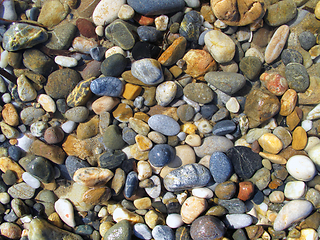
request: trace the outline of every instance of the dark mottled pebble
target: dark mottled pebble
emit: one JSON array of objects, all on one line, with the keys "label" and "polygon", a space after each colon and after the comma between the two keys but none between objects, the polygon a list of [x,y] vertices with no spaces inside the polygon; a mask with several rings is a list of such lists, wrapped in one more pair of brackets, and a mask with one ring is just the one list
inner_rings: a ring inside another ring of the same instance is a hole
[{"label": "dark mottled pebble", "polygon": [[181,36],[185,37],[187,41],[189,41],[193,42],[198,40],[200,33],[200,28],[202,24],[202,21],[199,13],[193,10],[191,11],[186,13],[180,25],[180,27],[179,32]]},{"label": "dark mottled pebble", "polygon": [[168,202],[166,205],[167,210],[167,214],[174,214],[172,213],[180,214],[181,210],[181,206],[179,202],[175,201],[170,201],[172,202]]},{"label": "dark mottled pebble", "polygon": [[171,162],[175,157],[175,151],[170,145],[166,144],[156,144],[150,151],[148,157],[151,164],[156,167],[162,167]]},{"label": "dark mottled pebble", "polygon": [[236,124],[231,120],[224,120],[220,121],[213,126],[213,128],[212,132],[214,135],[223,136],[227,134],[232,133],[236,128]]},{"label": "dark mottled pebble", "polygon": [[177,114],[180,120],[183,121],[188,121],[192,119],[194,117],[195,111],[193,107],[187,104],[186,104],[179,106],[177,110]]},{"label": "dark mottled pebble", "polygon": [[93,228],[89,225],[80,225],[75,228],[75,233],[81,235],[91,235],[93,232]]},{"label": "dark mottled pebble", "polygon": [[127,59],[121,54],[119,52],[108,57],[102,62],[101,67],[100,69],[102,74],[105,76],[117,77],[121,75],[125,69],[127,64]]},{"label": "dark mottled pebble", "polygon": [[151,42],[155,42],[161,38],[162,37],[162,33],[155,28],[156,27],[150,26],[141,26],[137,28],[137,32],[141,41]]},{"label": "dark mottled pebble", "polygon": [[121,221],[112,226],[104,235],[103,238],[106,240],[112,239],[125,240],[130,240],[131,238],[132,232],[132,228],[130,222],[127,220],[121,220]]},{"label": "dark mottled pebble", "polygon": [[259,154],[253,152],[250,148],[243,146],[235,146],[227,151],[226,154],[233,164],[234,170],[239,177],[239,178],[243,180],[248,179],[259,169],[262,167],[262,160]]},{"label": "dark mottled pebble", "polygon": [[151,1],[147,0],[128,0],[127,3],[137,12],[143,15],[158,15],[170,13],[179,11],[183,9],[185,5],[185,4],[184,0],[178,0],[174,1],[168,0],[155,0]]},{"label": "dark mottled pebble", "polygon": [[246,57],[242,58],[239,64],[239,67],[240,69],[246,77],[250,80],[254,80],[258,78],[262,67],[262,64],[259,58],[257,57],[251,56]]},{"label": "dark mottled pebble", "polygon": [[308,51],[308,50],[316,44],[316,38],[313,33],[312,33],[309,31],[305,31],[299,34],[298,39],[302,48]]},{"label": "dark mottled pebble", "polygon": [[160,201],[156,201],[152,203],[152,207],[156,209],[158,211],[162,213],[167,213],[167,209],[165,204]]},{"label": "dark mottled pebble", "polygon": [[74,174],[77,170],[81,168],[90,167],[90,164],[88,162],[81,159],[75,156],[68,156],[65,161],[65,165],[68,173],[72,180]]},{"label": "dark mottled pebble", "polygon": [[111,170],[116,168],[122,164],[122,163],[126,158],[126,154],[120,150],[115,150],[114,152],[108,151],[102,154],[99,158],[99,166],[103,168],[106,168]]},{"label": "dark mottled pebble", "polygon": [[107,148],[111,149],[116,150],[122,149],[125,144],[125,143],[122,139],[122,135],[118,126],[114,125],[112,125],[108,127],[103,134],[103,142]]},{"label": "dark mottled pebble", "polygon": [[133,170],[136,166],[135,165],[135,160],[132,158],[128,159],[127,159],[122,162],[121,169],[127,174]]},{"label": "dark mottled pebble", "polygon": [[232,238],[235,240],[248,240],[246,233],[243,229],[238,229],[232,234]]},{"label": "dark mottled pebble", "polygon": [[215,182],[220,183],[224,182],[225,181],[230,177],[233,172],[233,166],[231,160],[222,152],[215,152],[210,156],[209,168]]},{"label": "dark mottled pebble", "polygon": [[159,56],[161,49],[157,46],[153,44],[146,42],[137,42],[134,46],[131,53],[132,53],[132,56],[135,60],[139,60],[145,58],[151,58],[155,59]]},{"label": "dark mottled pebble", "polygon": [[50,183],[54,178],[54,170],[52,166],[49,162],[49,161],[42,157],[37,157],[30,162],[29,162],[26,168],[26,169],[29,173],[33,175],[41,181],[45,183]]},{"label": "dark mottled pebble", "polygon": [[132,145],[136,143],[135,141],[135,137],[137,134],[135,131],[128,127],[125,127],[122,132],[122,138],[128,145]]},{"label": "dark mottled pebble", "polygon": [[20,147],[16,146],[12,146],[14,145],[10,146],[9,145],[8,152],[9,156],[12,160],[17,161],[20,159],[22,152]]},{"label": "dark mottled pebble", "polygon": [[308,88],[310,83],[309,76],[309,75],[306,68],[301,64],[297,63],[289,63],[285,68],[285,76],[287,80],[289,88],[293,89],[298,92],[303,92]]},{"label": "dark mottled pebble", "polygon": [[122,82],[117,78],[113,77],[103,77],[95,79],[91,82],[90,87],[91,91],[95,94],[99,96],[105,96],[118,97],[122,94],[123,90],[124,87]]},{"label": "dark mottled pebble", "polygon": [[11,186],[16,183],[17,178],[15,174],[16,173],[11,170],[7,170],[6,172],[1,175],[2,178],[4,182],[7,186]]},{"label": "dark mottled pebble", "polygon": [[303,58],[301,54],[301,53],[296,50],[292,49],[286,49],[282,51],[281,55],[281,59],[285,65],[286,65],[293,62],[301,64],[303,63]]},{"label": "dark mottled pebble", "polygon": [[185,226],[182,226],[180,227],[176,230],[175,237],[176,240],[192,240],[191,236],[190,235],[190,228]]},{"label": "dark mottled pebble", "polygon": [[228,210],[228,213],[233,214],[239,214],[247,212],[245,211],[247,210],[245,205],[244,202],[237,198],[233,198],[235,199],[227,200],[219,199],[218,202],[218,204],[224,207]]},{"label": "dark mottled pebble", "polygon": [[138,184],[139,182],[137,173],[133,171],[131,171],[127,176],[124,189],[124,195],[129,198],[133,195],[138,186]]},{"label": "dark mottled pebble", "polygon": [[226,229],[222,221],[221,222],[218,218],[211,216],[202,216],[193,221],[193,222],[190,229],[190,234],[193,240],[213,240],[218,239],[223,237],[226,231]]},{"label": "dark mottled pebble", "polygon": [[90,55],[92,58],[93,59],[97,61],[101,61],[104,57],[106,49],[107,48],[99,46],[97,47],[91,48],[90,51]]},{"label": "dark mottled pebble", "polygon": [[203,118],[210,120],[214,113],[216,113],[219,109],[216,105],[212,104],[204,104],[206,105],[202,105],[200,109],[200,112]]},{"label": "dark mottled pebble", "polygon": [[58,99],[56,102],[57,108],[60,113],[64,114],[69,108],[67,105],[66,100],[64,99]]}]

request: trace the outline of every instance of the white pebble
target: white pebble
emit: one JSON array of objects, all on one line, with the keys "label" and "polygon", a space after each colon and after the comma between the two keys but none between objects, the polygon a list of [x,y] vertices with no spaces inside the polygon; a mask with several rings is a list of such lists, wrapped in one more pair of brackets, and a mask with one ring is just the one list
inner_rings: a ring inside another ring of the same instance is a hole
[{"label": "white pebble", "polygon": [[192,195],[197,197],[202,198],[209,199],[213,197],[213,195],[214,195],[212,190],[208,188],[195,188],[193,189],[192,190]]},{"label": "white pebble", "polygon": [[4,142],[6,139],[5,135],[1,134],[0,135],[0,142]]},{"label": "white pebble", "polygon": [[103,37],[104,35],[104,27],[100,25],[95,28],[95,32],[99,37]]},{"label": "white pebble", "polygon": [[71,227],[75,227],[76,223],[75,224],[74,213],[73,205],[66,199],[60,199],[56,201],[54,206],[56,211],[60,217],[62,221],[66,223],[67,225]]},{"label": "white pebble", "polygon": [[137,164],[138,177],[139,181],[145,180],[146,179],[152,176],[152,169],[149,163],[150,162],[144,161],[139,161]]},{"label": "white pebble", "polygon": [[25,134],[23,135],[21,136],[23,137],[17,138],[18,142],[17,146],[19,147],[26,152],[28,152],[29,149],[31,145],[34,141],[34,138],[30,137],[29,137]]},{"label": "white pebble", "polygon": [[161,182],[159,177],[154,175],[155,176],[153,176],[149,178],[153,181],[154,185],[153,187],[149,188],[145,188],[146,193],[152,198],[156,198],[160,196],[161,190]]},{"label": "white pebble", "polygon": [[312,136],[308,137],[308,139],[307,144],[304,150],[305,150],[308,154],[310,150],[315,146],[320,143],[320,139],[318,137],[314,136]]},{"label": "white pebble", "polygon": [[312,129],[312,125],[313,125],[311,120],[305,120],[303,121],[302,121],[301,125],[303,129],[307,132]]},{"label": "white pebble", "polygon": [[169,20],[168,16],[164,15],[162,15],[155,18],[155,25],[157,30],[160,31],[166,31],[168,24]]},{"label": "white pebble", "polygon": [[203,134],[207,134],[212,132],[213,127],[207,119],[203,119],[203,118],[198,121],[194,122],[194,123],[198,129],[199,132]]},{"label": "white pebble", "polygon": [[7,67],[8,63],[8,51],[6,50],[1,53],[0,62],[0,67],[3,68]]},{"label": "white pebble", "polygon": [[238,101],[235,97],[232,97],[227,101],[226,106],[227,110],[232,113],[237,113],[240,109],[240,105]]},{"label": "white pebble", "polygon": [[8,204],[10,201],[10,196],[7,192],[4,192],[0,193],[0,202],[3,204]]},{"label": "white pebble", "polygon": [[214,26],[220,29],[224,29],[229,26],[220,20],[218,19],[214,22]]},{"label": "white pebble", "polygon": [[178,228],[184,224],[184,221],[183,223],[182,218],[180,214],[172,213],[174,214],[169,214],[166,219],[166,223],[169,227],[174,229]]},{"label": "white pebble", "polygon": [[26,183],[31,187],[35,189],[39,188],[41,183],[39,183],[41,182],[29,173],[28,172],[24,172],[22,175],[22,178],[24,181]]},{"label": "white pebble", "polygon": [[125,58],[126,56],[126,55],[125,51],[121,48],[117,46],[115,46],[109,49],[105,52],[105,58],[107,58],[112,55],[117,53],[122,54]]},{"label": "white pebble", "polygon": [[286,198],[291,199],[298,199],[303,196],[306,190],[306,184],[302,181],[291,181],[287,183],[286,184],[284,190],[284,194]]},{"label": "white pebble", "polygon": [[61,127],[64,132],[69,134],[70,133],[76,128],[76,123],[72,121],[68,121],[64,123],[61,125]]},{"label": "white pebble", "polygon": [[119,12],[118,13],[118,18],[122,19],[123,20],[129,20],[134,17],[135,11],[134,13],[134,9],[131,6],[127,4],[123,4],[120,8]]},{"label": "white pebble", "polygon": [[185,0],[186,5],[191,8],[196,8],[200,7],[200,0]]},{"label": "white pebble", "polygon": [[53,99],[48,95],[44,94],[40,94],[38,97],[37,101],[46,112],[50,112],[54,113],[56,110],[56,105]]},{"label": "white pebble", "polygon": [[54,60],[56,64],[57,64],[64,67],[73,67],[77,66],[78,62],[75,58],[71,57],[63,56],[56,56]]},{"label": "white pebble", "polygon": [[107,207],[102,207],[98,213],[98,217],[101,218],[108,216],[108,212]]},{"label": "white pebble", "polygon": [[188,194],[185,192],[181,192],[183,193],[177,194],[177,199],[180,204],[181,206],[188,197]]},{"label": "white pebble", "polygon": [[252,224],[252,218],[250,215],[246,214],[227,214],[225,217],[225,222],[228,227],[228,228],[233,229],[238,229],[246,227]]},{"label": "white pebble", "polygon": [[184,132],[179,132],[177,135],[177,136],[179,140],[180,141],[184,141],[186,138],[186,133]]},{"label": "white pebble", "polygon": [[27,215],[25,216],[20,218],[20,221],[23,223],[30,223],[31,222],[33,218],[32,215]]},{"label": "white pebble", "polygon": [[2,99],[4,103],[10,103],[11,101],[11,95],[9,93],[5,93],[2,95]]},{"label": "white pebble", "polygon": [[314,164],[309,157],[302,155],[296,155],[289,158],[286,165],[286,168],[289,174],[293,177],[298,180],[304,181],[308,181],[312,180],[316,173],[316,169]]}]

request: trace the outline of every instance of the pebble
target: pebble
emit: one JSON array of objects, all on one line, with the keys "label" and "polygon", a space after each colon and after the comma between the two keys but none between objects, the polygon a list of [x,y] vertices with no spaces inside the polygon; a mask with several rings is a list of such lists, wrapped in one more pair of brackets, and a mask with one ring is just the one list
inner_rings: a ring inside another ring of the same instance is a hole
[{"label": "pebble", "polygon": [[56,211],[63,222],[64,221],[68,226],[72,227],[75,227],[76,225],[74,217],[74,212],[72,204],[66,199],[60,199],[56,201],[54,206]]},{"label": "pebble", "polygon": [[136,223],[133,227],[133,232],[135,236],[141,239],[150,239],[152,238],[152,234],[151,231],[147,225],[143,223]]},{"label": "pebble", "polygon": [[316,169],[314,164],[310,158],[306,156],[302,155],[296,155],[289,158],[287,164],[286,163],[286,168],[289,174],[293,177],[298,180],[304,181],[308,181],[312,180],[316,173]]},{"label": "pebble", "polygon": [[76,182],[82,185],[89,187],[94,187],[103,185],[109,181],[114,175],[110,170],[94,167],[86,167],[84,168],[80,168],[74,172],[73,179]]},{"label": "pebble", "polygon": [[[107,76],[116,77],[120,76],[123,71],[125,70],[127,63],[127,59],[120,53],[115,53],[109,56],[102,62],[100,70],[103,75],[107,77]],[[107,85],[111,83],[111,82],[115,82],[116,80],[112,78],[108,79],[108,84],[105,85]]]},{"label": "pebble", "polygon": [[262,63],[261,61],[258,57],[252,56],[244,56],[246,57],[242,58],[239,64],[239,67],[240,69],[243,73],[249,80],[253,80],[256,79],[259,75],[262,67]]},{"label": "pebble", "polygon": [[289,35],[289,28],[287,25],[283,25],[279,27],[273,35],[270,41],[267,46],[265,53],[265,59],[266,63],[270,64],[271,63],[279,57],[281,53]]},{"label": "pebble", "polygon": [[155,240],[170,240],[175,238],[174,232],[169,226],[163,225],[157,225],[152,231],[152,235],[154,239]]},{"label": "pebble", "polygon": [[185,223],[182,220],[182,218],[180,214],[178,214],[172,213],[174,214],[169,214],[166,219],[166,224],[171,228],[176,229],[182,226]]},{"label": "pebble", "polygon": [[105,26],[103,25],[107,25],[112,22],[118,17],[118,13],[122,5],[125,4],[125,1],[123,0],[116,2],[116,3],[112,1],[108,0],[103,0],[98,3],[93,12],[92,18],[95,25],[99,26],[100,25]]},{"label": "pebble", "polygon": [[235,45],[234,43],[229,36],[217,30],[214,30],[207,32],[204,38],[205,44],[213,58],[219,63],[223,63],[230,62],[233,58],[235,54]]},{"label": "pebble", "polygon": [[212,175],[215,182],[220,183],[224,182],[232,175],[233,171],[233,166],[230,159],[222,152],[217,151],[212,154],[210,158],[209,169]]},{"label": "pebble", "polygon": [[131,239],[132,229],[132,228],[129,221],[127,220],[121,220],[110,228],[109,229],[104,235],[103,238],[106,239],[112,239],[117,238],[125,240],[127,240]]},{"label": "pebble", "polygon": [[213,92],[206,84],[202,83],[189,83],[184,87],[183,92],[186,97],[191,100],[201,104],[205,104],[209,103],[213,100],[214,96],[214,94]]},{"label": "pebble", "polygon": [[227,214],[225,217],[224,222],[228,228],[235,229],[240,229],[248,226],[252,224],[253,220],[251,216],[247,214]]},{"label": "pebble", "polygon": [[229,199],[233,198],[236,192],[236,186],[234,182],[230,181],[228,181],[221,183],[217,184],[214,191],[216,196],[220,199],[228,200]]},{"label": "pebble", "polygon": [[37,157],[35,158],[27,164],[26,168],[27,172],[28,172],[41,181],[41,182],[46,183],[50,183],[54,178],[54,170],[51,164],[45,159],[41,157]]},{"label": "pebble", "polygon": [[160,83],[164,80],[164,76],[161,67],[160,63],[157,60],[149,58],[144,58],[146,59],[141,59],[136,61],[132,64],[131,71],[132,75],[137,78],[144,83],[148,85],[154,85]]},{"label": "pebble", "polygon": [[227,138],[223,136],[217,136],[213,135],[215,136],[210,136],[205,138],[203,141],[201,146],[197,147],[194,148],[196,155],[201,158],[205,156],[206,155],[211,155],[215,152],[219,151],[221,152],[225,152],[229,150],[229,149],[233,147],[233,143]]},{"label": "pebble", "polygon": [[175,152],[173,148],[167,144],[160,144],[156,145],[150,150],[149,155],[149,160],[152,165],[156,167],[162,167],[169,163],[173,160],[175,156]]},{"label": "pebble", "polygon": [[27,199],[31,199],[34,195],[35,191],[36,190],[25,183],[21,182],[23,183],[14,184],[16,185],[11,186],[8,190],[9,195],[13,198]]},{"label": "pebble", "polygon": [[286,65],[293,62],[302,64],[303,62],[303,58],[302,54],[298,51],[293,49],[284,49],[281,54],[281,59],[285,65]]},{"label": "pebble", "polygon": [[56,56],[54,60],[56,64],[57,64],[64,67],[69,67],[69,68],[77,66],[78,62],[75,58],[71,57],[61,56]]},{"label": "pebble", "polygon": [[181,217],[183,222],[187,224],[191,224],[201,213],[205,211],[207,207],[207,203],[205,199],[196,197],[195,196],[191,196],[185,200],[181,208]]},{"label": "pebble", "polygon": [[186,13],[181,23],[180,22],[179,34],[186,38],[187,41],[197,41],[200,35],[200,29],[202,22],[202,20],[199,13],[193,10],[190,10],[192,11]]},{"label": "pebble", "polygon": [[308,155],[313,162],[316,166],[316,167],[318,170],[320,165],[319,152],[320,148],[320,144],[316,143],[315,144],[315,145],[311,147],[310,145],[310,148],[308,150]]},{"label": "pebble", "polygon": [[118,97],[122,94],[123,90],[124,87],[122,82],[117,78],[113,77],[101,77],[103,78],[98,78],[92,81],[90,85],[90,88],[93,93],[99,96],[103,96]]},{"label": "pebble", "polygon": [[213,195],[214,195],[212,190],[208,188],[193,188],[192,191],[192,195],[197,197],[200,198],[209,199],[213,197]]},{"label": "pebble", "polygon": [[185,5],[185,3],[183,0],[179,0],[174,2],[166,0],[165,1],[161,1],[157,0],[151,3],[150,2],[145,0],[141,1],[133,0],[129,0],[128,3],[135,11],[143,15],[158,15],[170,13],[179,11],[183,9]]},{"label": "pebble", "polygon": [[310,81],[309,76],[307,70],[302,64],[296,63],[290,63],[286,66],[285,71],[285,73],[289,88],[293,89],[297,92],[304,92],[309,87]]},{"label": "pebble", "polygon": [[254,194],[254,186],[252,182],[247,181],[245,182],[240,182],[239,185],[239,190],[237,198],[238,198],[243,201],[246,201],[252,198]]},{"label": "pebble", "polygon": [[65,112],[65,117],[70,121],[72,121],[78,123],[83,122],[87,119],[89,115],[89,111],[86,107],[82,106],[78,106],[78,107],[71,108]]},{"label": "pebble", "polygon": [[260,75],[260,80],[265,87],[272,93],[277,96],[282,96],[288,89],[288,84],[287,79],[280,75],[281,74],[271,73],[264,73]]},{"label": "pebble", "polygon": [[270,153],[277,154],[281,149],[282,151],[283,145],[280,139],[278,138],[273,134],[269,133],[265,133],[258,139],[259,145],[266,151]]},{"label": "pebble", "polygon": [[178,123],[172,118],[166,115],[161,114],[157,114],[152,116],[151,116],[148,121],[148,126],[149,124],[150,128],[166,136],[173,136],[178,134],[180,130],[180,127]]},{"label": "pebble", "polygon": [[155,199],[159,197],[161,193],[161,182],[159,177],[155,175],[153,175],[153,176],[149,178],[153,183],[154,185],[151,187],[146,187],[145,190],[148,195],[152,198]]},{"label": "pebble", "polygon": [[202,216],[193,221],[193,222],[190,229],[190,234],[193,240],[203,240],[208,239],[212,240],[217,239],[223,237],[226,231],[225,225],[218,218],[211,216]]},{"label": "pebble", "polygon": [[298,199],[302,197],[305,194],[306,190],[306,184],[302,181],[291,181],[287,183],[286,184],[284,190],[284,196],[289,199],[293,200],[294,199]]},{"label": "pebble", "polygon": [[148,42],[156,42],[161,36],[161,32],[154,27],[150,26],[141,26],[137,28],[137,32],[141,41]]},{"label": "pebble", "polygon": [[165,177],[163,181],[165,188],[169,191],[175,191],[188,189],[190,188],[206,186],[210,181],[212,177],[209,170],[203,166],[195,163],[193,164],[188,164],[172,171],[168,174]]},{"label": "pebble", "polygon": [[158,105],[162,106],[166,106],[170,104],[175,97],[177,92],[177,84],[171,81],[167,81],[158,85],[156,89],[156,100]]},{"label": "pebble", "polygon": [[313,208],[312,204],[308,201],[304,200],[292,200],[283,206],[273,223],[273,227],[275,231],[280,231],[285,229],[295,222],[300,220],[308,216],[311,212]]}]

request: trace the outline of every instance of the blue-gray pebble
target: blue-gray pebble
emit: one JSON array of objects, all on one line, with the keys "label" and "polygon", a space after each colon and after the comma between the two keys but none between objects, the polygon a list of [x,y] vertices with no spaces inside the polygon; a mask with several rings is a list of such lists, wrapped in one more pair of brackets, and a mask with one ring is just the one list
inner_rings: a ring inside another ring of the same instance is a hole
[{"label": "blue-gray pebble", "polygon": [[162,37],[162,33],[154,27],[152,26],[141,26],[137,28],[137,32],[141,41],[154,42],[155,42],[161,38]]},{"label": "blue-gray pebble", "polygon": [[160,83],[164,80],[164,76],[162,70],[161,64],[157,60],[150,58],[146,58],[135,61],[132,65],[131,68],[131,72],[133,76],[137,78],[144,83],[150,85],[154,85]]},{"label": "blue-gray pebble", "polygon": [[128,0],[127,3],[129,5],[137,12],[143,15],[158,15],[170,13],[175,12],[182,10],[185,6],[185,1],[183,0],[174,0],[176,1],[168,0]]},{"label": "blue-gray pebble", "polygon": [[236,124],[231,120],[223,120],[221,121],[220,121],[216,124],[213,127],[212,133],[215,135],[222,136],[226,135],[227,134],[232,133],[236,128]]},{"label": "blue-gray pebble", "polygon": [[103,59],[106,49],[107,48],[99,46],[97,47],[91,48],[90,51],[90,55],[92,58],[93,59],[99,61],[101,61]]},{"label": "blue-gray pebble", "polygon": [[166,115],[161,114],[157,114],[152,116],[148,119],[148,124],[153,130],[161,133],[164,135],[169,136],[173,136],[177,135],[180,131],[180,125],[172,118]]},{"label": "blue-gray pebble", "polygon": [[124,88],[122,81],[115,77],[102,77],[96,79],[91,82],[90,87],[91,91],[95,94],[99,96],[103,96],[120,97],[123,91],[123,87]]},{"label": "blue-gray pebble", "polygon": [[226,208],[227,209],[229,214],[241,214],[246,212],[247,211],[246,206],[244,203],[244,202],[237,198],[233,198],[235,199],[226,200],[220,199],[218,200],[218,204]]},{"label": "blue-gray pebble", "polygon": [[11,146],[8,147],[8,153],[11,159],[15,161],[18,161],[20,159],[22,152],[22,151],[20,147],[11,145]]},{"label": "blue-gray pebble", "polygon": [[122,138],[128,145],[132,145],[136,143],[135,141],[135,137],[137,134],[135,131],[128,127],[125,127],[122,132]]},{"label": "blue-gray pebble", "polygon": [[152,238],[152,234],[151,231],[147,225],[143,223],[136,223],[133,227],[133,232],[135,236],[141,239],[150,239]]},{"label": "blue-gray pebble", "polygon": [[300,43],[301,47],[307,51],[316,44],[316,38],[313,33],[312,33],[309,31],[305,31],[299,34],[298,39]]},{"label": "blue-gray pebble", "polygon": [[301,54],[301,53],[296,50],[292,49],[286,49],[282,51],[281,56],[281,60],[283,61],[284,65],[286,65],[293,62],[302,64],[303,62],[303,58]]},{"label": "blue-gray pebble", "polygon": [[212,104],[206,104],[200,107],[200,112],[203,118],[210,120],[214,113],[216,113],[219,109],[216,105]]},{"label": "blue-gray pebble", "polygon": [[127,176],[125,185],[124,190],[124,195],[129,198],[133,195],[138,186],[138,184],[139,182],[137,173],[133,171],[131,171]]},{"label": "blue-gray pebble", "polygon": [[151,164],[156,167],[162,167],[171,162],[175,157],[175,151],[170,145],[166,144],[156,144],[150,151],[148,156]]},{"label": "blue-gray pebble", "polygon": [[155,240],[175,240],[175,235],[173,231],[169,226],[165,225],[157,225],[152,231],[152,235],[154,239]]},{"label": "blue-gray pebble", "polygon": [[90,167],[90,164],[88,162],[81,159],[75,156],[68,156],[65,161],[65,165],[69,174],[72,180],[74,174],[77,170],[81,168]]},{"label": "blue-gray pebble", "polygon": [[309,86],[310,82],[309,75],[306,68],[301,64],[297,63],[289,63],[285,68],[285,76],[287,80],[289,88],[293,89],[298,92],[304,92]]},{"label": "blue-gray pebble", "polygon": [[193,163],[195,164],[188,164],[178,168],[172,171],[168,174],[165,177],[163,181],[165,188],[169,191],[173,191],[171,192],[189,189],[196,187],[202,187],[208,185],[211,181],[212,183],[212,177],[210,171],[204,166],[199,164]]},{"label": "blue-gray pebble", "polygon": [[227,181],[233,173],[233,166],[231,160],[222,152],[218,152],[220,151],[216,152],[215,152],[211,155],[209,163],[209,168],[215,182],[220,183]]},{"label": "blue-gray pebble", "polygon": [[180,25],[179,32],[181,36],[185,37],[187,41],[189,41],[193,42],[197,41],[200,35],[200,28],[202,25],[202,21],[199,13],[198,12],[193,10],[185,14],[185,15]]}]

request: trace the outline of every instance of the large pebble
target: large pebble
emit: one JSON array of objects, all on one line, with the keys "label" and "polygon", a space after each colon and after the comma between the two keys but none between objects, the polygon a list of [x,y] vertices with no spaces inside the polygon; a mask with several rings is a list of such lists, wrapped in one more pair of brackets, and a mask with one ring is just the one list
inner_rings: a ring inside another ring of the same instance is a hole
[{"label": "large pebble", "polygon": [[233,166],[231,160],[222,152],[216,151],[218,152],[215,152],[211,155],[209,164],[209,168],[215,182],[220,183],[224,182],[232,175],[233,171]]},{"label": "large pebble", "polygon": [[202,216],[198,218],[192,223],[190,230],[190,234],[193,240],[213,240],[218,239],[223,237],[226,231],[225,225],[218,218],[211,216]]},{"label": "large pebble", "polygon": [[185,5],[185,1],[181,0],[174,1],[166,0],[154,0],[150,2],[151,1],[145,0],[129,0],[128,3],[135,11],[143,15],[158,15],[165,14],[182,10],[183,9]]},{"label": "large pebble", "polygon": [[213,58],[219,63],[223,63],[230,62],[233,58],[235,54],[235,45],[234,43],[229,36],[217,30],[213,30],[208,32],[207,32],[204,38],[205,44],[207,47]]},{"label": "large pebble", "polygon": [[169,191],[176,191],[190,189],[190,188],[206,186],[212,179],[210,172],[207,168],[201,165],[195,163],[193,164],[188,164],[172,171],[168,174],[165,177],[163,181],[164,183],[165,188]]},{"label": "large pebble", "polygon": [[152,116],[148,119],[148,124],[153,130],[157,131],[166,136],[173,136],[178,134],[180,130],[180,125],[172,118],[166,115],[161,114],[157,114]]},{"label": "large pebble", "polygon": [[284,205],[278,214],[273,224],[273,227],[275,231],[281,231],[287,228],[292,224],[306,217],[311,213],[313,209],[313,205],[308,201],[304,200],[293,200],[288,202],[288,203]]},{"label": "large pebble", "polygon": [[264,19],[269,26],[279,26],[288,22],[294,18],[297,14],[297,8],[295,3],[289,0],[284,0],[286,1],[276,2],[276,3],[269,6]]},{"label": "large pebble", "polygon": [[126,3],[126,1],[124,0],[115,1],[111,0],[103,0],[99,2],[99,3],[95,8],[93,12],[92,18],[95,25],[99,26],[100,25],[105,26],[103,25],[107,25],[116,19],[117,19],[119,10],[122,5]]},{"label": "large pebble", "polygon": [[89,187],[94,187],[103,185],[109,181],[114,175],[110,170],[101,168],[93,167],[84,167],[86,168],[81,168],[76,171],[73,176],[73,180],[78,183]]},{"label": "large pebble", "polygon": [[213,100],[214,96],[214,94],[213,92],[206,84],[202,83],[190,83],[186,85],[183,90],[184,95],[189,99],[198,103],[203,104],[209,103]]},{"label": "large pebble", "polygon": [[37,21],[41,24],[49,28],[51,28],[56,25],[57,25],[68,15],[69,11],[69,7],[67,4],[63,3],[58,0],[55,0],[51,1],[47,1],[43,3],[39,16]]},{"label": "large pebble", "polygon": [[156,60],[151,58],[146,58],[139,60],[135,61],[132,65],[131,70],[132,75],[144,83],[148,85],[154,85],[160,83],[164,80],[164,76],[161,68],[161,64]]},{"label": "large pebble", "polygon": [[191,196],[185,200],[181,208],[181,215],[183,222],[187,224],[191,224],[200,214],[206,210],[207,206],[207,202],[205,199],[193,196]]},{"label": "large pebble", "polygon": [[121,96],[124,87],[122,82],[117,78],[113,77],[101,77],[103,78],[98,78],[92,81],[90,85],[90,88],[93,93],[99,96],[104,96],[117,97]]},{"label": "large pebble", "polygon": [[166,81],[157,86],[156,93],[156,100],[159,106],[166,106],[170,104],[175,97],[177,92],[177,84],[172,81]]},{"label": "large pebble", "polygon": [[306,68],[301,64],[299,63],[289,63],[285,68],[285,73],[286,77],[289,87],[297,92],[305,92],[306,90],[309,86],[310,82],[309,75]]},{"label": "large pebble", "polygon": [[308,181],[312,180],[316,173],[316,169],[314,164],[309,157],[302,155],[296,155],[289,158],[287,163],[286,166],[288,173],[297,180]]},{"label": "large pebble", "polygon": [[261,147],[266,151],[270,153],[277,154],[281,149],[282,151],[283,145],[280,139],[273,134],[271,133],[264,133],[258,140],[258,141]]},{"label": "large pebble", "polygon": [[239,229],[244,228],[252,224],[253,220],[251,216],[247,214],[227,214],[225,217],[224,222],[228,228],[233,229]]},{"label": "large pebble", "polygon": [[267,46],[265,53],[265,59],[266,63],[270,64],[271,63],[279,57],[283,49],[289,35],[289,27],[286,25],[282,25],[282,26],[278,28],[272,37],[268,45]]},{"label": "large pebble", "polygon": [[171,162],[175,157],[175,151],[170,145],[166,144],[156,144],[150,151],[148,157],[151,164],[156,167],[162,167],[167,164]]}]

